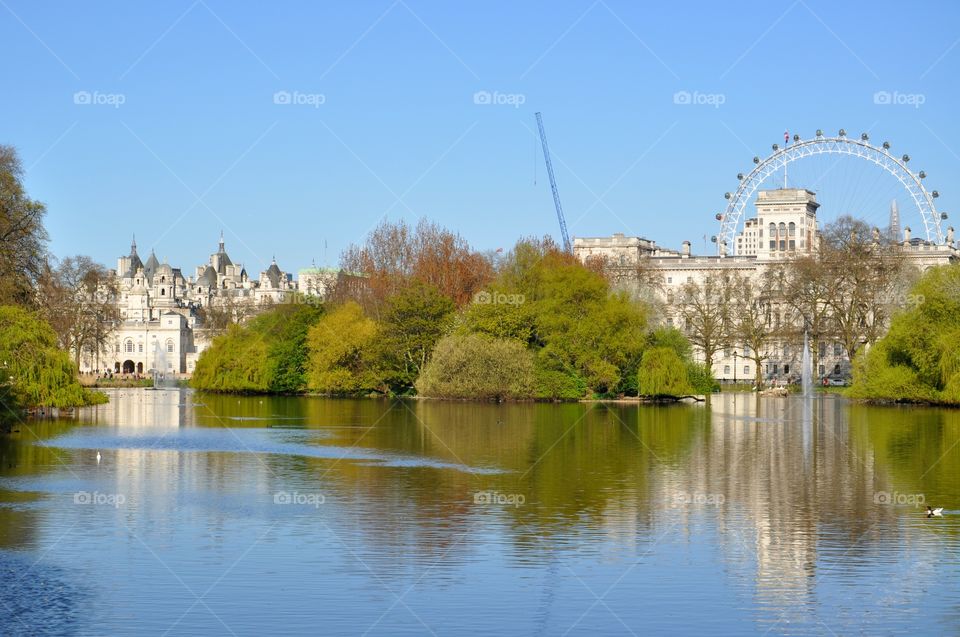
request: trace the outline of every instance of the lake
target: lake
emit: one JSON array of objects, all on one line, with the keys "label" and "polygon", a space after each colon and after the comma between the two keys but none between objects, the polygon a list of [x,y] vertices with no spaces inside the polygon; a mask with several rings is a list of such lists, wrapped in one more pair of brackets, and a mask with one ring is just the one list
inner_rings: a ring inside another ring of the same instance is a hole
[{"label": "lake", "polygon": [[[957,633],[960,620],[960,410],[861,406],[828,394],[811,400],[724,393],[705,404],[654,406],[627,404],[478,404],[453,402],[216,396],[181,390],[110,390],[111,404],[84,409],[75,419],[29,421],[0,444],[0,634],[158,635],[457,635],[858,634]],[[942,518],[923,515],[927,504],[946,509]]]}]

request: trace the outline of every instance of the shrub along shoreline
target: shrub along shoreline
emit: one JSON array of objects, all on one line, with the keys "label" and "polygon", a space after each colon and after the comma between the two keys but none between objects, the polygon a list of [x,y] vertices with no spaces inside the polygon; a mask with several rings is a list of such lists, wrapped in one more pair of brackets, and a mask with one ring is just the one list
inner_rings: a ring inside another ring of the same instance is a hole
[{"label": "shrub along shoreline", "polygon": [[363,277],[342,278],[321,306],[300,297],[274,308],[216,338],[199,359],[191,383],[196,389],[216,392],[317,394],[343,396],[415,396],[427,398],[486,400],[573,400],[646,396],[656,398],[709,393],[717,385],[705,367],[693,362],[690,344],[677,329],[653,329],[648,306],[613,288],[597,267],[586,266],[548,240],[523,239],[504,256],[477,254],[459,237],[423,221],[414,228],[387,222],[376,228],[363,246],[354,246],[343,255],[343,271],[364,272]]}]

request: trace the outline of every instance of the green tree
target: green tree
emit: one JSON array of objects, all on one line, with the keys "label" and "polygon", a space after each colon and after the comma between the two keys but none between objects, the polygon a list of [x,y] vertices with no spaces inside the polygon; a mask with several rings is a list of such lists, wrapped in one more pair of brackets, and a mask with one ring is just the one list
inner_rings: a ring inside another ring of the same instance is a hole
[{"label": "green tree", "polygon": [[378,361],[373,349],[380,336],[380,329],[376,322],[365,316],[361,307],[356,302],[347,302],[329,312],[310,329],[307,339],[309,350],[309,388],[314,391],[335,394],[347,394],[382,389],[382,372],[378,367]]},{"label": "green tree", "polygon": [[76,367],[68,354],[58,349],[56,334],[50,326],[35,314],[22,308],[11,306],[0,306],[0,385],[7,385],[0,395],[3,401],[3,415],[8,419],[22,409],[32,407],[49,407],[66,408],[86,405],[105,401],[105,395],[87,390],[80,385],[76,377]]},{"label": "green tree", "polygon": [[687,367],[683,360],[674,349],[667,347],[652,347],[644,353],[638,374],[639,378],[638,386],[640,395],[654,397],[675,397],[690,394],[693,390],[688,380]]},{"label": "green tree", "polygon": [[455,308],[453,301],[440,293],[434,286],[418,282],[402,289],[388,300],[378,339],[378,351],[383,366],[388,373],[388,381],[393,389],[400,392],[411,389],[426,364],[433,348],[442,335],[449,329]]},{"label": "green tree", "polygon": [[427,397],[450,398],[506,399],[529,397],[534,391],[534,365],[533,356],[522,343],[513,339],[499,339],[479,334],[446,336],[438,342],[431,359],[416,382],[417,391]]}]

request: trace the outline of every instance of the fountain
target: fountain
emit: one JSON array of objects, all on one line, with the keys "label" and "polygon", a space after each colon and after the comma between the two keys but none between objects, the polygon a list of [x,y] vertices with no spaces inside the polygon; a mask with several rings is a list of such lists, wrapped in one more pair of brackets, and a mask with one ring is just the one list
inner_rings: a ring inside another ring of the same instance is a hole
[{"label": "fountain", "polygon": [[151,370],[153,382],[153,389],[161,389],[165,383],[169,386],[174,386],[169,383],[165,377],[167,369],[167,365],[165,352],[160,343],[155,341],[154,344],[154,350],[153,365]]},{"label": "fountain", "polygon": [[801,379],[802,385],[802,395],[806,398],[812,397],[812,362],[809,344],[808,331],[804,332],[804,343],[802,357]]}]

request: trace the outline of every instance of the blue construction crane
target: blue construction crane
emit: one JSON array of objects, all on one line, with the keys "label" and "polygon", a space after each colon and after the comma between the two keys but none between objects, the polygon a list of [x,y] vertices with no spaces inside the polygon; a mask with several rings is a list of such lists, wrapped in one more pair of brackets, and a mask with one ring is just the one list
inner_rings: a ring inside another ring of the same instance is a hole
[{"label": "blue construction crane", "polygon": [[543,124],[541,113],[537,112],[536,117],[546,165],[558,219],[560,227],[564,251],[572,254],[572,248],[563,212],[556,182],[546,136]]}]

